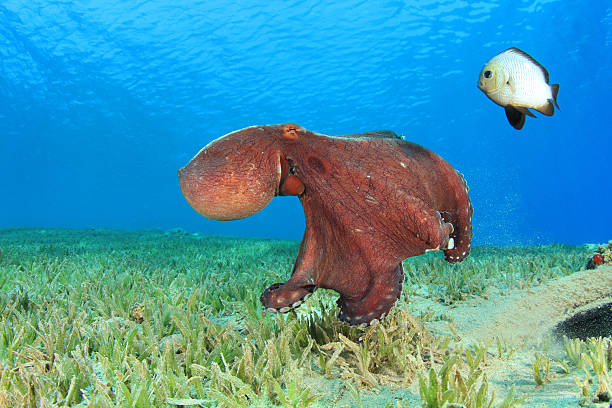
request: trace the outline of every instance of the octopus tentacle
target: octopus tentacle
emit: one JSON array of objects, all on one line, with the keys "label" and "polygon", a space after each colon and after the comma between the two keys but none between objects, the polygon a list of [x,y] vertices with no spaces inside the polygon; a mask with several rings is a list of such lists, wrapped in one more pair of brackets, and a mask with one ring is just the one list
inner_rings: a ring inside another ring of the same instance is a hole
[{"label": "octopus tentacle", "polygon": [[457,172],[461,183],[460,188],[464,191],[459,190],[458,202],[454,206],[454,210],[440,213],[444,220],[453,224],[454,230],[450,236],[454,244],[452,248],[449,246],[444,252],[446,261],[450,263],[455,263],[460,262],[468,256],[470,251],[472,235],[472,221],[473,209],[468,194],[469,189],[463,175]]},{"label": "octopus tentacle", "polygon": [[416,239],[422,243],[416,247],[410,243],[410,251],[401,255],[404,257],[419,255],[428,251],[435,251],[448,248],[454,246],[454,242],[451,238],[454,228],[453,224],[448,220],[444,218],[444,215],[432,208],[424,202],[416,197],[411,196],[406,198],[403,202],[405,206],[411,208],[410,215],[405,217],[403,220],[404,227],[410,230]]},{"label": "octopus tentacle", "polygon": [[301,285],[290,281],[286,283],[276,283],[267,288],[261,295],[260,300],[263,305],[268,311],[285,313],[301,305],[306,300],[307,300],[317,287],[313,285]]},{"label": "octopus tentacle", "polygon": [[311,229],[307,228],[305,232],[291,277],[286,283],[276,283],[267,288],[261,295],[260,300],[263,306],[268,310],[273,312],[277,311],[286,312],[300,305],[307,300],[317,287],[313,276],[314,264],[316,258],[313,252],[314,247],[314,243],[318,242]]},{"label": "octopus tentacle", "polygon": [[365,327],[369,323],[383,319],[401,295],[403,279],[403,267],[400,262],[398,265],[393,265],[386,271],[377,271],[377,279],[369,288],[365,295],[361,299],[350,298],[344,295],[339,298],[337,303],[341,310],[338,317],[342,320],[352,325]]}]

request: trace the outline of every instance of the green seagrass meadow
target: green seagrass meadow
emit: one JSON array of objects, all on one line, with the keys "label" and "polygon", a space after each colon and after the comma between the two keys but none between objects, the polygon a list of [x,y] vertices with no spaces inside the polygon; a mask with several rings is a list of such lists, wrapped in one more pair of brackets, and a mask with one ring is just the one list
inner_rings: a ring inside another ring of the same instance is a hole
[{"label": "green seagrass meadow", "polygon": [[[486,297],[492,287],[501,293],[530,288],[583,269],[592,250],[589,246],[475,247],[465,261],[454,266],[444,262],[441,253],[431,253],[404,261],[405,279],[402,297],[385,320],[366,329],[352,328],[336,319],[336,292],[319,289],[302,307],[286,314],[271,314],[262,309],[258,297],[269,284],[288,280],[300,242],[213,237],[179,231],[146,231],[0,229],[0,407],[427,407],[519,407],[527,397],[510,387],[494,387],[489,378],[489,367],[511,364],[521,350],[498,337],[467,344],[457,336],[428,329],[429,322],[452,321],[443,313],[424,310],[412,303],[417,296],[451,309],[470,298]],[[575,383],[572,389],[577,401],[598,406],[594,399],[610,391],[611,341],[606,337],[582,341],[565,339],[560,353],[546,347],[533,354],[533,389],[544,388],[556,378],[565,377]]]}]

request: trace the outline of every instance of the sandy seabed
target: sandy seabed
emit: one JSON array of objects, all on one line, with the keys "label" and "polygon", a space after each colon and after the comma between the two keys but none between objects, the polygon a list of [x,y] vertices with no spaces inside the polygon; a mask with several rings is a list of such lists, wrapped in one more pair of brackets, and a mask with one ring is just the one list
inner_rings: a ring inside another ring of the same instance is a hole
[{"label": "sandy seabed", "polygon": [[[494,362],[487,371],[491,387],[499,394],[504,394],[509,387],[514,387],[518,395],[528,395],[527,399],[522,406],[529,407],[576,407],[579,400],[578,389],[573,378],[583,373],[553,376],[551,383],[538,387],[534,385],[532,364],[536,351],[561,349],[560,340],[553,331],[558,324],[583,311],[605,305],[612,310],[612,266],[603,266],[593,270],[579,271],[569,276],[556,279],[533,288],[512,291],[509,295],[493,293],[486,298],[475,298],[462,303],[447,311],[454,321],[457,330],[466,344],[471,344],[483,339],[490,339],[500,335],[510,345],[517,347],[517,351],[509,362]],[[612,320],[599,321],[602,336],[612,336]],[[433,323],[429,327],[434,330],[447,331],[443,325]]]}]

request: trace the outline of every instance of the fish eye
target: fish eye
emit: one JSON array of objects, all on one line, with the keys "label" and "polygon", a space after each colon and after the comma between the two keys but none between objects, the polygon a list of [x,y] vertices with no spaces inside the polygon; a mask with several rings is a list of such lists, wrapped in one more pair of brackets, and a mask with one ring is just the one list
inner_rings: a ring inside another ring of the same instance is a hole
[{"label": "fish eye", "polygon": [[489,70],[488,70],[484,72],[484,77],[487,78],[491,78],[492,74],[493,73]]}]

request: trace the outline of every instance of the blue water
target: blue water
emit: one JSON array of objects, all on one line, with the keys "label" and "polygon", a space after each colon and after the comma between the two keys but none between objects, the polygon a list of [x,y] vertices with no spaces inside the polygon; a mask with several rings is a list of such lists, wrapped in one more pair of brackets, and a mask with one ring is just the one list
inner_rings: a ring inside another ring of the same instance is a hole
[{"label": "blue water", "polygon": [[[146,228],[180,228],[214,234],[301,239],[304,226],[303,213],[296,197],[276,197],[264,211],[245,220],[230,222],[207,221],[190,208],[179,191],[176,172],[208,142],[224,134],[250,125],[292,122],[321,133],[340,134],[388,128],[440,154],[467,177],[474,209],[474,243],[500,245],[560,242],[573,244],[607,241],[612,238],[612,186],[610,97],[612,88],[612,1],[604,0],[481,2],[431,0],[425,1],[159,1],[94,0],[90,1],[3,0],[0,4],[0,226]],[[476,86],[479,71],[488,59],[512,45],[527,51],[550,71],[551,83],[560,83],[559,110],[553,117],[528,118],[523,131],[516,131],[507,122],[502,108],[492,103]]]}]

